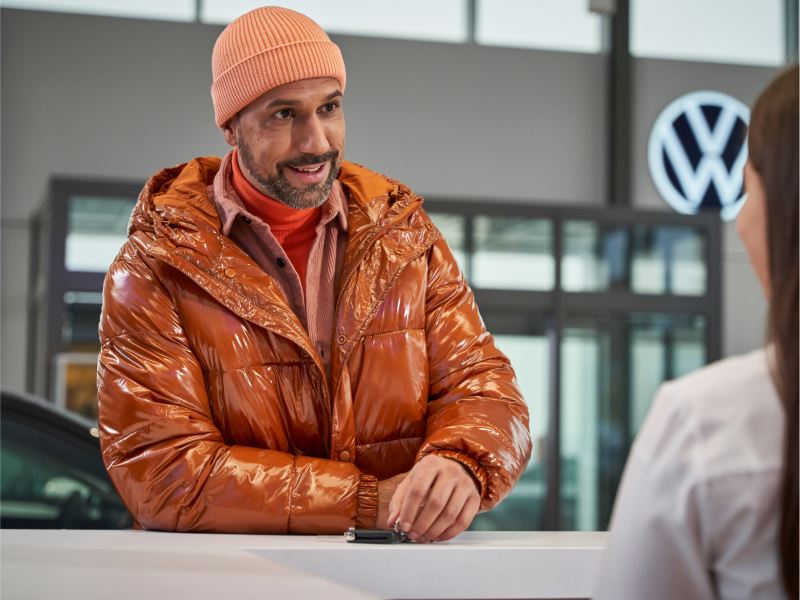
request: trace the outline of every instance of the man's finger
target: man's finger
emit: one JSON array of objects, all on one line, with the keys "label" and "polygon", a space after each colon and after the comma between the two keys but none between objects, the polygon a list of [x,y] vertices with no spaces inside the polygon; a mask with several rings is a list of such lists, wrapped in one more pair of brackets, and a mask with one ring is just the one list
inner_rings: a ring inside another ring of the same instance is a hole
[{"label": "man's finger", "polygon": [[408,484],[402,495],[399,517],[400,529],[406,532],[411,532],[421,507],[425,504],[428,494],[433,485],[437,474],[435,470],[415,467],[406,480]]},{"label": "man's finger", "polygon": [[470,487],[463,485],[459,485],[455,486],[446,505],[436,519],[432,522],[428,528],[421,532],[422,537],[431,541],[438,540],[441,535],[454,524],[456,523],[471,496],[475,496],[474,486],[469,482]]},{"label": "man's finger", "polygon": [[[411,539],[418,539],[420,538],[431,539],[425,534],[444,514],[448,510],[452,494],[456,487],[453,481],[441,475],[441,472],[430,489],[424,504],[408,532]],[[459,506],[452,518],[457,517],[461,507]]]},{"label": "man's finger", "polygon": [[385,524],[378,523],[379,527],[384,525],[388,528],[392,528],[399,518],[402,501],[405,495],[405,492],[411,477],[407,477],[396,487],[389,504],[388,518]]},{"label": "man's finger", "polygon": [[472,522],[480,507],[480,499],[476,494],[469,497],[461,512],[455,522],[437,537],[432,541],[445,541],[455,537],[467,529]]}]

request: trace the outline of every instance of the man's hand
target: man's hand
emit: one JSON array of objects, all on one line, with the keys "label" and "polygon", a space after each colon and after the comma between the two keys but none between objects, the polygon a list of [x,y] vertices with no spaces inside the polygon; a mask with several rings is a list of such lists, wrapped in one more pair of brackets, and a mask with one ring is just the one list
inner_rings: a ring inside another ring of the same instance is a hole
[{"label": "man's hand", "polygon": [[470,525],[480,506],[480,497],[478,487],[470,473],[457,461],[434,455],[427,455],[417,463],[398,486],[390,502],[389,515],[386,526],[390,527],[399,519],[401,529],[407,533],[410,539],[420,542],[444,541],[454,537],[463,531]]}]

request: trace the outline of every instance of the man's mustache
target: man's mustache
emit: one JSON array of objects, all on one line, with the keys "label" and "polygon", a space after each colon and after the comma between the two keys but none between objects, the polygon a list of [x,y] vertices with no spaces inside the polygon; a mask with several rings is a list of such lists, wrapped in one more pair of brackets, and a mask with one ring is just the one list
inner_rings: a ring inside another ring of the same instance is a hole
[{"label": "man's mustache", "polygon": [[320,155],[309,154],[307,153],[302,154],[297,157],[276,163],[279,170],[285,167],[300,167],[332,161],[335,165],[335,160],[340,153],[334,149],[324,154]]}]

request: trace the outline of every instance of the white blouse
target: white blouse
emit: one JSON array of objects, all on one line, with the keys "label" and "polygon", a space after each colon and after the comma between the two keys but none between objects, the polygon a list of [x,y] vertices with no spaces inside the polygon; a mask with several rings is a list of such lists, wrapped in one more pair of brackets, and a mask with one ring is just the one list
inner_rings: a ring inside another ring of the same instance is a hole
[{"label": "white blouse", "polygon": [[780,582],[777,538],[784,429],[784,411],[770,376],[766,350],[762,350],[724,360],[661,386],[631,451],[615,503],[608,540],[595,598],[619,600],[785,599]]}]

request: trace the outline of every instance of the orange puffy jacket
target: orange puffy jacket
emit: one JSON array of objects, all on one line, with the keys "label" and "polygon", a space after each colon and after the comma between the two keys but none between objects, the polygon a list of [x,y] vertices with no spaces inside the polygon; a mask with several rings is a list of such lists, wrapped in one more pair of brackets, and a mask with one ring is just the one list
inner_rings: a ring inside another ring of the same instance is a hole
[{"label": "orange puffy jacket", "polygon": [[490,509],[510,491],[528,461],[531,447],[527,411],[510,365],[482,324],[473,296],[442,237],[421,208],[422,200],[402,185],[350,162],[343,165],[339,178],[349,198],[348,239],[338,292],[330,382],[307,334],[274,281],[221,230],[220,220],[207,191],[221,162],[216,158],[202,158],[159,172],[148,181],[130,220],[129,238],[107,273],[100,327],[101,351],[98,372],[100,438],[104,462],[120,495],[140,526],[160,530],[268,533],[338,533],[350,526],[375,527],[377,508],[377,481],[410,470],[416,461],[431,452],[457,460],[472,473],[481,486],[482,509]]}]

